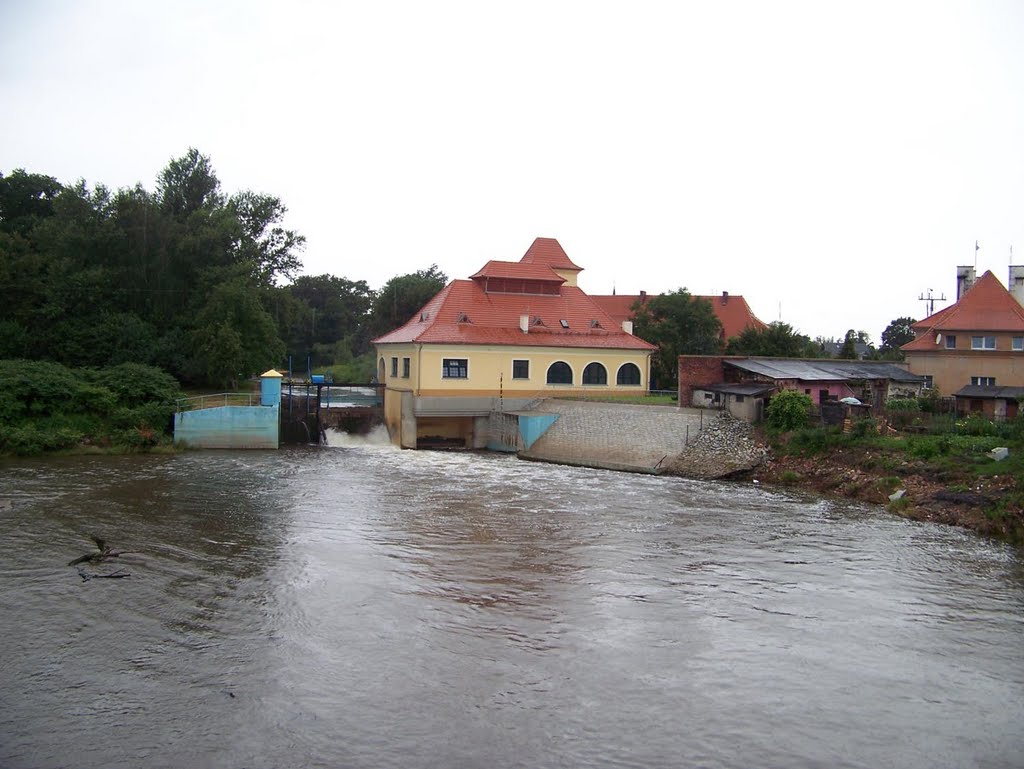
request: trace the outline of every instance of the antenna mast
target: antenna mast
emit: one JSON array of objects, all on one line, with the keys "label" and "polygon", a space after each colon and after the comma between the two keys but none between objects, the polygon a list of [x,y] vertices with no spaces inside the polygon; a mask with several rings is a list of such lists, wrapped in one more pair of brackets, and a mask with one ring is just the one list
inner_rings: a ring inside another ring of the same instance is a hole
[{"label": "antenna mast", "polygon": [[931,288],[927,289],[927,294],[922,293],[919,297],[919,300],[925,302],[928,308],[928,314],[926,317],[931,316],[934,312],[934,305],[936,301],[946,301],[944,294],[938,297],[934,296]]}]

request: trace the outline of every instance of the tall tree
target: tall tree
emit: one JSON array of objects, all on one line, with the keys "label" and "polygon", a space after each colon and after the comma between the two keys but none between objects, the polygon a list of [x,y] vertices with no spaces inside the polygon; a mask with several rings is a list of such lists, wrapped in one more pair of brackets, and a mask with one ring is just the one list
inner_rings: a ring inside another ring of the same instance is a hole
[{"label": "tall tree", "polygon": [[890,359],[903,360],[903,354],[900,348],[905,344],[913,340],[915,336],[912,327],[916,320],[910,317],[904,316],[892,320],[881,335],[882,344],[879,350],[883,358]]},{"label": "tall tree", "polygon": [[263,307],[256,292],[241,277],[232,281],[220,284],[211,292],[205,305],[196,316],[192,335],[195,362],[201,375],[211,382],[235,388],[239,380],[261,372],[280,362],[285,353],[284,345],[279,338],[274,320]]},{"label": "tall tree", "polygon": [[281,224],[287,209],[276,197],[246,191],[232,197],[228,204],[239,224],[237,237],[233,245],[235,260],[250,265],[254,279],[261,285],[268,287],[275,284],[279,279],[291,278],[301,266],[297,253],[305,246],[305,238],[292,230],[285,229]]},{"label": "tall tree", "polygon": [[820,347],[806,336],[793,329],[790,325],[776,320],[764,328],[747,327],[739,336],[730,338],[726,346],[726,353],[730,355],[743,355],[773,357],[820,357]]},{"label": "tall tree", "polygon": [[63,187],[54,177],[29,173],[22,169],[17,169],[8,176],[0,175],[0,231],[27,236],[37,223],[53,214],[53,203]]},{"label": "tall tree", "polygon": [[370,314],[368,325],[371,339],[384,334],[399,327],[409,320],[435,295],[447,284],[449,278],[434,264],[428,268],[409,274],[393,277],[375,294]]},{"label": "tall tree", "polygon": [[365,281],[353,281],[325,274],[317,276],[301,276],[285,289],[290,296],[302,303],[304,310],[301,315],[292,319],[292,325],[283,328],[288,348],[292,352],[308,352],[316,345],[334,345],[341,340],[346,340],[350,355],[358,355],[369,350],[366,324],[374,296]]},{"label": "tall tree", "polygon": [[177,219],[184,220],[197,211],[204,209],[213,210],[222,206],[225,201],[220,191],[220,182],[213,170],[210,158],[201,154],[196,148],[189,148],[185,155],[179,158],[172,159],[159,175],[157,185],[157,196],[165,212]]},{"label": "tall tree", "polygon": [[675,291],[655,296],[642,303],[638,301],[632,308],[634,316],[634,333],[642,339],[656,345],[659,349],[652,357],[652,377],[658,389],[674,389],[678,382],[678,356],[683,355],[713,354],[720,351],[721,324],[708,300],[690,295],[684,287]]},{"label": "tall tree", "polygon": [[843,359],[856,360],[859,356],[856,348],[857,334],[853,329],[849,329],[846,333],[844,340],[837,357]]}]

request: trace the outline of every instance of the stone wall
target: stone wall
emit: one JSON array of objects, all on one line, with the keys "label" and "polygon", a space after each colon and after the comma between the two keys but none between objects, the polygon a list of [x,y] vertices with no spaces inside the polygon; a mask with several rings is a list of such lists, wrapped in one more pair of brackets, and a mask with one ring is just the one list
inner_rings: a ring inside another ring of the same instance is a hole
[{"label": "stone wall", "polygon": [[559,418],[529,449],[519,453],[522,458],[559,463],[637,472],[658,473],[664,472],[669,461],[684,451],[687,442],[696,441],[702,427],[712,419],[712,414],[703,410],[679,408],[560,400],[551,399],[536,405],[535,411],[557,414]]}]

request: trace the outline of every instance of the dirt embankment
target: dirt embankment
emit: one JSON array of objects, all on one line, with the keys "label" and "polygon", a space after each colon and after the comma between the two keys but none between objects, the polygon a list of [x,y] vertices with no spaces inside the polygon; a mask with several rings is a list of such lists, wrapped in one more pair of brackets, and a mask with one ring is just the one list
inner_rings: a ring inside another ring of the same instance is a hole
[{"label": "dirt embankment", "polygon": [[[762,482],[815,490],[820,493],[887,505],[895,513],[915,520],[930,521],[959,526],[1018,544],[1024,544],[1024,508],[1013,502],[1015,479],[1008,474],[970,480],[969,484],[961,477],[941,477],[921,462],[907,460],[886,466],[880,452],[862,448],[844,448],[810,457],[790,456],[774,457],[769,455],[763,463],[742,477]],[[901,491],[902,497],[893,503],[889,496]]]}]

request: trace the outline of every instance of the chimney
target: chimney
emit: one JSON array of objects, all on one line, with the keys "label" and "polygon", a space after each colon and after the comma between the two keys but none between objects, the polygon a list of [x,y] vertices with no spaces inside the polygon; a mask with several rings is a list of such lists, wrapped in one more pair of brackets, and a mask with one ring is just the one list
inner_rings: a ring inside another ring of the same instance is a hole
[{"label": "chimney", "polygon": [[629,320],[623,320],[622,323],[622,328],[625,333],[632,335],[633,333],[633,322]]},{"label": "chimney", "polygon": [[641,304],[647,303],[646,302],[647,296],[646,291],[642,290],[639,293],[639,300]]},{"label": "chimney", "polygon": [[729,296],[728,292],[723,290],[721,298],[721,303],[723,306],[728,304]]},{"label": "chimney", "polygon": [[1018,303],[1024,306],[1024,265],[1010,265],[1009,270],[1008,289],[1013,297],[1017,300]]},{"label": "chimney", "polygon": [[971,266],[957,266],[957,301],[974,285],[976,275],[975,268]]},{"label": "chimney", "polygon": [[530,315],[520,315],[519,324],[521,331],[525,333],[529,333]]}]

